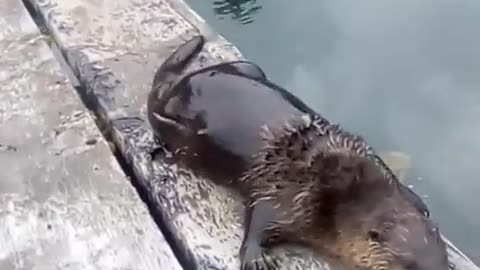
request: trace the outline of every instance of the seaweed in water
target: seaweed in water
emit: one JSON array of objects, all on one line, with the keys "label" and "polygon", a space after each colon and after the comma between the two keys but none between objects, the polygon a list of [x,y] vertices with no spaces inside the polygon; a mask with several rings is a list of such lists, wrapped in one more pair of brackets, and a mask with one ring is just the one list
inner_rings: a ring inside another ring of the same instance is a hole
[{"label": "seaweed in water", "polygon": [[231,15],[232,20],[238,20],[242,24],[249,24],[253,22],[252,15],[262,9],[262,7],[256,3],[256,0],[218,0],[213,2],[214,11],[222,20],[226,16]]}]

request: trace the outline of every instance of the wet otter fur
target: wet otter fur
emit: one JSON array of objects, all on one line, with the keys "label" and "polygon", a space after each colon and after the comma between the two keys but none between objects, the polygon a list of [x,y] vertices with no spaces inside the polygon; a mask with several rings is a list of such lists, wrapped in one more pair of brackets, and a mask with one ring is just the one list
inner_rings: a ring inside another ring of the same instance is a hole
[{"label": "wet otter fur", "polygon": [[[402,184],[362,138],[350,134],[325,120],[287,91],[269,81],[261,69],[254,64],[243,61],[224,63],[186,73],[186,68],[203,47],[205,40],[202,36],[197,36],[181,45],[157,70],[148,99],[148,118],[156,137],[172,151],[184,148],[198,166],[215,174],[222,170],[235,175],[234,186],[248,201],[245,216],[245,233],[240,253],[242,269],[272,269],[277,262],[269,253],[270,248],[282,243],[295,243],[309,246],[317,251],[339,257],[351,266],[363,266],[367,269],[446,269],[446,251],[436,226],[428,218],[428,208],[418,196]],[[262,124],[269,125],[259,137]],[[292,117],[288,122],[284,117]]]},{"label": "wet otter fur", "polygon": [[446,245],[440,235],[438,227],[409,200],[404,196],[400,189],[401,183],[385,168],[372,149],[361,137],[353,135],[327,122],[320,117],[307,114],[289,121],[280,129],[264,128],[261,134],[264,146],[256,156],[252,166],[239,181],[243,182],[248,199],[246,218],[248,225],[254,219],[255,223],[248,228],[242,247],[243,269],[273,269],[277,261],[269,255],[269,249],[281,243],[294,243],[308,246],[321,253],[336,257],[352,268],[383,270],[390,269],[417,269],[432,270],[449,269]]}]

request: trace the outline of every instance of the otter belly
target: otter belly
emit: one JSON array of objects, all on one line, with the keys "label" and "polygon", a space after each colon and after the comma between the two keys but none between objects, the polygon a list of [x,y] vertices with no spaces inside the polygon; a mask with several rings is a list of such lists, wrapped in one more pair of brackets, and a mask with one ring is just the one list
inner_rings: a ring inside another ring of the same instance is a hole
[{"label": "otter belly", "polygon": [[208,173],[212,173],[236,177],[248,165],[253,154],[259,151],[260,143],[259,133],[262,125],[274,126],[283,124],[290,117],[304,113],[315,113],[297,98],[285,90],[267,80],[260,69],[256,65],[246,62],[235,62],[217,65],[200,70],[185,77],[172,88],[164,91],[155,105],[153,112],[157,117],[151,117],[154,130],[173,152],[181,152],[183,157],[188,157],[189,164],[192,168],[201,170]]}]

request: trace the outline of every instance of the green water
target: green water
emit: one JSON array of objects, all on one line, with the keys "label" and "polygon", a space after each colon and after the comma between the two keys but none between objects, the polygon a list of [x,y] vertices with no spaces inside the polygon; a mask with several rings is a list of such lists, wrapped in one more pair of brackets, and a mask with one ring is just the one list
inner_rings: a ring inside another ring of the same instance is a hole
[{"label": "green water", "polygon": [[480,200],[480,0],[406,0],[402,1],[380,0],[362,1],[330,0],[265,0],[261,1],[187,0],[190,5],[217,31],[237,46],[245,57],[261,66],[272,80],[288,89],[329,119],[365,136],[370,143],[379,150],[400,150],[412,156],[414,167],[410,172],[408,181],[417,193],[423,196],[447,237],[473,258],[480,258],[480,210],[476,208]]}]

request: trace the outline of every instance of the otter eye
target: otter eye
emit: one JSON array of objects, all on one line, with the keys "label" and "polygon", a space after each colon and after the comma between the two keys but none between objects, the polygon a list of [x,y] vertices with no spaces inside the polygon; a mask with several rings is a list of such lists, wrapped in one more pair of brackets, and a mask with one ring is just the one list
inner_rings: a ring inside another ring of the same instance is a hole
[{"label": "otter eye", "polygon": [[368,232],[368,236],[370,239],[371,240],[375,242],[380,242],[380,232],[376,230],[369,230]]}]

